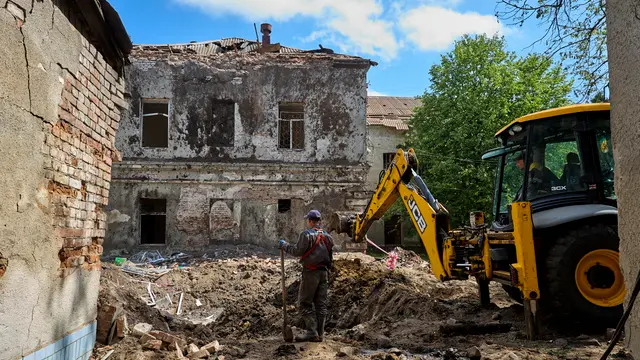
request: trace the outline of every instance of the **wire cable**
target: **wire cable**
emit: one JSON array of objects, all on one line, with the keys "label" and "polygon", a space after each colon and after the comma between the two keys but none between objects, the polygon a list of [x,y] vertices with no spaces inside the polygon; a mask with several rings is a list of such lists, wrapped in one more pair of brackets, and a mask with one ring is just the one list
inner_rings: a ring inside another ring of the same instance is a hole
[{"label": "wire cable", "polygon": [[620,319],[613,337],[611,340],[609,345],[606,350],[603,354],[600,360],[606,360],[618,342],[622,334],[623,329],[632,309],[635,302],[637,296],[640,291],[640,271],[639,271],[629,302],[629,304],[627,308]]}]

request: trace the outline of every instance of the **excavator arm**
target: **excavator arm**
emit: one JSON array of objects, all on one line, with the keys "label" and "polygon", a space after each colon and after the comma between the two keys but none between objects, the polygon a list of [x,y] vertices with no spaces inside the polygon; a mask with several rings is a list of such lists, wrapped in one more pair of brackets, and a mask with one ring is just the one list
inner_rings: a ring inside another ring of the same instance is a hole
[{"label": "excavator arm", "polygon": [[443,281],[450,278],[449,265],[442,262],[445,257],[444,239],[449,229],[449,215],[446,209],[434,199],[424,182],[416,172],[418,165],[417,158],[413,149],[406,151],[398,149],[393,159],[381,177],[376,189],[363,212],[355,215],[342,213],[335,213],[332,222],[332,227],[340,233],[349,233],[354,242],[362,242],[366,240],[366,235],[373,222],[380,219],[396,201],[400,197],[408,212],[415,228],[418,233],[429,258],[430,263],[435,276]]},{"label": "excavator arm", "polygon": [[[431,268],[435,276],[442,281],[457,279],[468,279],[471,275],[477,279],[481,303],[485,306],[489,304],[489,281],[495,281],[519,289],[522,293],[529,339],[535,338],[538,324],[536,315],[539,293],[533,236],[530,203],[525,202],[512,203],[514,232],[491,232],[486,228],[483,212],[471,212],[470,226],[459,229],[451,230],[449,213],[444,206],[436,201],[420,176],[416,173],[418,162],[413,148],[406,151],[398,149],[393,159],[382,175],[375,191],[362,213],[345,212],[333,213],[328,230],[349,234],[354,242],[362,242],[367,240],[366,235],[373,222],[380,219],[400,197],[428,255]],[[514,249],[517,256],[516,261],[499,257],[510,249]],[[492,246],[495,246],[496,260],[492,259]]]}]

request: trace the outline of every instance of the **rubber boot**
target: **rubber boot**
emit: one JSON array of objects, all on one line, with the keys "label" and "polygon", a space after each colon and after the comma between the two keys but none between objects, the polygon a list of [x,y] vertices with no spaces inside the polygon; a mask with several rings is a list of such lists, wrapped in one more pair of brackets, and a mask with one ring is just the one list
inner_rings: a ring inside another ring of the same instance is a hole
[{"label": "rubber boot", "polygon": [[320,340],[321,343],[324,339],[324,330],[326,318],[326,316],[322,315],[318,315],[317,318],[317,333]]},{"label": "rubber boot", "polygon": [[303,318],[305,325],[307,331],[303,335],[299,335],[294,338],[298,342],[308,342],[306,341],[315,342],[321,341],[318,335],[316,322],[313,316],[306,316]]}]

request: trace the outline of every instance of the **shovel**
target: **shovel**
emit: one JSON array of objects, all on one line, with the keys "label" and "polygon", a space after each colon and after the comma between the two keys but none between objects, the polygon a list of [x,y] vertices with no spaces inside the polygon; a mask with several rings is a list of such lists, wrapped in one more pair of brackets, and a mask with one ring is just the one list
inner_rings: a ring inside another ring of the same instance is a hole
[{"label": "shovel", "polygon": [[285,282],[284,254],[284,250],[280,248],[281,256],[281,262],[282,284],[282,291],[283,313],[283,337],[286,342],[293,342],[293,333],[290,325],[288,325],[287,316],[287,311],[286,298],[287,294]]}]

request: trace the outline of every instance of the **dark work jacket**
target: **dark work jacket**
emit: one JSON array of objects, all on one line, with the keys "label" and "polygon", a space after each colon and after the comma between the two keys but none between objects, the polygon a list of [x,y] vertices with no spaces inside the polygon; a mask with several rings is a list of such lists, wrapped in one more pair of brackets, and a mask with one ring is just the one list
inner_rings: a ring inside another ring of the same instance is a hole
[{"label": "dark work jacket", "polygon": [[[334,241],[330,235],[325,231],[319,228],[312,229],[309,229],[301,233],[296,244],[286,244],[284,247],[285,252],[293,256],[301,257],[300,261],[306,270],[313,270],[323,268],[329,269],[332,264],[332,256]],[[320,240],[318,244],[312,252],[311,250],[319,236],[324,236],[324,241]]]}]

